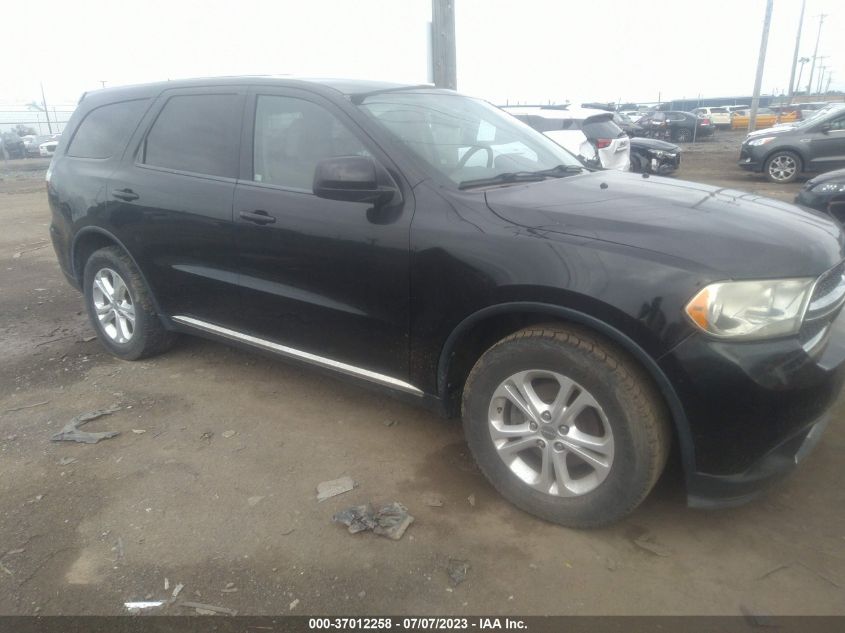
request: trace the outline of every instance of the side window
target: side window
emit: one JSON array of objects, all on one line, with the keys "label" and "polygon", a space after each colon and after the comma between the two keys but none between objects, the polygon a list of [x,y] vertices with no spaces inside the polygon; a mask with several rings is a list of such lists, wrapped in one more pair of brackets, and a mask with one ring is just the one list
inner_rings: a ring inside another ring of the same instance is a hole
[{"label": "side window", "polygon": [[233,178],[237,177],[241,115],[241,97],[233,94],[201,94],[170,97],[159,114],[144,142],[142,149],[141,162],[147,165],[201,174]]},{"label": "side window", "polygon": [[98,107],[87,114],[77,129],[67,151],[68,156],[83,158],[95,158],[102,159],[111,157],[122,150],[129,137],[133,132],[148,104],[148,98],[115,103]]},{"label": "side window", "polygon": [[335,116],[319,105],[303,99],[268,95],[258,95],[256,104],[253,158],[253,181],[312,191],[315,167],[320,160],[331,157],[357,155],[366,156],[370,155],[358,138],[343,125]]},{"label": "side window", "polygon": [[829,122],[829,129],[834,130],[845,130],[845,117],[840,117],[836,119]]}]

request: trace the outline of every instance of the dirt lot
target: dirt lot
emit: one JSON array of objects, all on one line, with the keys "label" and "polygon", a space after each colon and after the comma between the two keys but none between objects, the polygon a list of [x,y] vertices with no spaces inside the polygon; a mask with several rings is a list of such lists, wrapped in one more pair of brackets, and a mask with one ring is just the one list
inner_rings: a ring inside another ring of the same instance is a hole
[{"label": "dirt lot", "polygon": [[[338,379],[201,340],[186,338],[168,355],[137,363],[120,362],[102,351],[84,317],[81,298],[62,278],[49,242],[43,161],[14,161],[0,168],[0,347],[0,614],[120,614],[126,600],[168,599],[177,583],[185,585],[179,598],[229,607],[243,613],[668,614],[845,614],[845,428],[842,407],[814,455],[792,477],[758,501],[739,509],[705,512],[686,509],[677,470],[670,470],[644,505],[627,521],[606,530],[579,532],[550,525],[518,511],[497,496],[471,464],[458,425]],[[679,176],[791,200],[799,185],[775,187],[736,168],[738,137],[724,134],[687,149]],[[368,533],[351,535],[330,520],[335,511],[369,501],[402,501],[417,519],[397,543]],[[121,409],[88,425],[90,430],[120,430],[120,436],[92,445],[50,442],[50,436],[77,414],[114,405]],[[315,485],[345,474],[359,482],[355,490],[318,504]],[[450,558],[470,561],[466,582],[453,588],[445,571]],[[156,613],[189,613],[175,602]],[[442,496],[442,508],[425,504],[430,493]]]}]

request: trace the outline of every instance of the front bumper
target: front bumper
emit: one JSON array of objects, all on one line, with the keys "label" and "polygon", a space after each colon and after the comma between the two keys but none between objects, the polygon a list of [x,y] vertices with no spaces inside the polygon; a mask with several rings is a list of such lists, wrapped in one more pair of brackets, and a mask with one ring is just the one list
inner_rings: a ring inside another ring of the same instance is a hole
[{"label": "front bumper", "polygon": [[845,381],[845,316],[840,313],[832,320],[822,338],[802,341],[800,337],[768,341],[729,343],[713,340],[698,334],[692,335],[660,360],[661,367],[674,385],[687,416],[693,455],[686,464],[688,503],[698,507],[734,505],[750,498],[768,483],[788,473],[812,448],[827,423],[830,408],[836,400]]},{"label": "front bumper", "polygon": [[762,172],[763,168],[764,158],[761,151],[756,147],[746,145],[742,145],[740,149],[740,155],[738,165],[744,169],[755,172]]}]

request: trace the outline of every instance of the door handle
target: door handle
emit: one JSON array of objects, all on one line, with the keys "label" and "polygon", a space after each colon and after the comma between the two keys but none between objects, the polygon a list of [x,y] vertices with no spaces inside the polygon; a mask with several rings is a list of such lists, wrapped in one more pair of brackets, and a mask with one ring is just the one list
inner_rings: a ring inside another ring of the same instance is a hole
[{"label": "door handle", "polygon": [[276,222],[276,218],[270,215],[265,211],[261,210],[257,210],[252,212],[248,211],[242,211],[239,213],[239,217],[247,221],[260,225],[272,224]]},{"label": "door handle", "polygon": [[120,190],[116,190],[112,192],[112,197],[125,201],[132,201],[138,199],[139,195],[135,193],[131,188],[125,188]]}]

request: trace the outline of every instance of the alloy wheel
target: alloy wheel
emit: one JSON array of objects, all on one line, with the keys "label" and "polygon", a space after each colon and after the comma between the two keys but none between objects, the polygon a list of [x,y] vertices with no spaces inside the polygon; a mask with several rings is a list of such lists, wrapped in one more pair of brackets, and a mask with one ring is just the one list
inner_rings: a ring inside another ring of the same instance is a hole
[{"label": "alloy wheel", "polygon": [[519,479],[536,490],[557,497],[573,497],[586,494],[596,489],[607,477],[612,467],[614,454],[614,439],[604,409],[585,388],[560,373],[543,370],[529,370],[517,373],[504,380],[493,393],[488,411],[488,425],[491,438],[500,458]]},{"label": "alloy wheel", "polygon": [[769,174],[773,180],[780,181],[788,181],[794,176],[798,168],[796,160],[792,157],[788,155],[779,155],[770,161],[768,169]]},{"label": "alloy wheel", "polygon": [[114,342],[120,344],[126,344],[131,340],[135,330],[136,319],[134,302],[126,284],[120,275],[115,271],[109,268],[102,268],[94,276],[92,297],[96,314],[103,332]]}]

